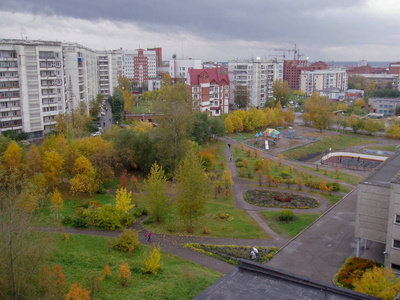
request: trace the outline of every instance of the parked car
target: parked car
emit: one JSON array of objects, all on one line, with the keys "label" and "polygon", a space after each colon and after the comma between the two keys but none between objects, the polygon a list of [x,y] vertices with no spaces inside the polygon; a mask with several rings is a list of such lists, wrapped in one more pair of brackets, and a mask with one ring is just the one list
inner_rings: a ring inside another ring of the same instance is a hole
[{"label": "parked car", "polygon": [[102,134],[100,133],[102,132],[98,131],[92,134],[93,137],[94,135],[94,137]]}]

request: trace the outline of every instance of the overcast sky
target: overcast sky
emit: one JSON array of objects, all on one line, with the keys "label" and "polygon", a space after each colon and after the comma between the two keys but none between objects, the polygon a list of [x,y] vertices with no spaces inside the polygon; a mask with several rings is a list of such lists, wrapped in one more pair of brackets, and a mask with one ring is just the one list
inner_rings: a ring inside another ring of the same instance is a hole
[{"label": "overcast sky", "polygon": [[[170,59],[175,52],[178,58],[195,58],[204,60],[225,61],[236,58],[266,57],[283,54],[283,51],[274,51],[274,49],[293,49],[295,43],[304,57],[309,57],[310,61],[355,61],[363,59],[371,61],[400,61],[400,0],[200,0],[29,0],[0,0],[0,38],[21,38],[66,41],[76,42],[93,49],[130,49],[155,47],[163,47],[163,60]],[[293,52],[285,55],[293,57]]]}]

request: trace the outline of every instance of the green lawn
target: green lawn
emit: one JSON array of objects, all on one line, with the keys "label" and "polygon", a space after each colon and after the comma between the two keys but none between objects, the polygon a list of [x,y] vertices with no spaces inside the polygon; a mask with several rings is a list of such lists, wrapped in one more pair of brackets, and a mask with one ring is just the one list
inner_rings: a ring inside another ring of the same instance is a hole
[{"label": "green lawn", "polygon": [[137,106],[135,102],[133,108],[130,112],[138,114],[143,113],[151,113],[152,111],[152,105],[151,101],[141,100],[143,101],[139,101],[138,106]]},{"label": "green lawn", "polygon": [[308,213],[295,214],[295,220],[291,222],[283,222],[279,221],[279,216],[280,212],[276,211],[262,211],[262,214],[277,227],[282,231],[289,235],[291,238],[295,236],[305,229],[317,219],[321,215],[317,213],[312,213],[308,214]]},{"label": "green lawn", "polygon": [[301,166],[301,168],[326,176],[333,179],[333,180],[337,180],[348,183],[352,185],[357,186],[358,184],[362,179],[360,176],[347,173],[339,171],[339,178],[337,178],[336,173],[336,171],[330,170],[326,170],[326,175],[324,169],[315,170],[317,169],[315,167]]},{"label": "green lawn", "polygon": [[363,138],[361,137],[342,134],[338,134],[338,135],[322,137],[322,140],[307,145],[283,152],[283,154],[286,158],[298,160],[301,160],[305,158],[314,153],[321,153],[326,150],[330,148],[335,151],[343,150],[350,147],[358,145],[374,143],[374,140]]},{"label": "green lawn", "polygon": [[[111,277],[102,281],[100,291],[95,295],[95,299],[191,299],[220,278],[220,274],[216,272],[203,267],[165,252],[161,252],[161,269],[157,275],[143,274],[141,270],[143,254],[151,250],[149,246],[141,245],[140,249],[131,254],[114,250],[109,252],[106,246],[106,238],[100,237],[77,235],[70,235],[70,242],[68,243],[62,240],[61,235],[57,234],[59,236],[58,249],[51,260],[51,264],[60,264],[68,282],[68,289],[72,282],[79,282],[85,285],[89,276],[101,276],[105,265],[109,265],[111,269]],[[118,269],[122,262],[128,262],[132,275],[128,286],[122,287],[118,279]]]},{"label": "green lawn", "polygon": [[390,151],[395,152],[397,149],[398,151],[397,146],[399,145],[383,145],[381,146],[378,145],[374,146],[369,146],[365,148],[360,150],[361,153],[363,153],[363,150],[366,149],[378,150],[385,151]]}]

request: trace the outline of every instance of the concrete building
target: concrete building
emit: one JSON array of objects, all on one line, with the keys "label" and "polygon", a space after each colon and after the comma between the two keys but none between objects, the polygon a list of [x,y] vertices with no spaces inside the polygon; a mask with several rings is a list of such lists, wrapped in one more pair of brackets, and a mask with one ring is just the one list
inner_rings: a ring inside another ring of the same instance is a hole
[{"label": "concrete building", "polygon": [[146,50],[142,49],[138,49],[134,50],[122,50],[123,58],[123,75],[129,79],[129,80],[137,82],[139,86],[143,86],[148,84],[148,80],[152,78],[157,78],[157,66],[160,62],[160,58],[157,56],[161,54],[161,50],[151,49]]},{"label": "concrete building", "polygon": [[118,84],[117,80],[119,75],[122,75],[122,51],[96,51],[97,61],[97,75],[99,87],[99,93],[103,94],[105,97],[112,96],[114,88],[116,88]]},{"label": "concrete building", "polygon": [[98,67],[96,51],[75,43],[62,43],[63,53],[64,86],[65,92],[66,109],[70,111],[79,107],[80,103],[84,103],[89,110],[89,104],[90,100],[96,97],[99,92],[99,82],[97,74],[98,74],[97,65]]},{"label": "concrete building", "polygon": [[337,88],[343,91],[346,91],[348,86],[348,77],[346,71],[341,69],[332,69],[328,70],[302,71],[300,78],[300,89],[304,92],[310,97],[314,92],[328,88]]},{"label": "concrete building", "polygon": [[230,80],[231,103],[234,102],[235,91],[238,86],[246,86],[249,94],[250,101],[249,102],[249,107],[261,107],[265,106],[269,99],[273,98],[273,92],[272,85],[275,80],[283,80],[283,61],[275,60],[265,60],[258,58],[254,59],[248,60],[233,60],[228,62],[228,72]]},{"label": "concrete building", "polygon": [[60,113],[65,112],[65,104],[63,79],[62,56],[62,46],[60,42],[31,41],[23,40],[10,40],[2,39],[0,45],[0,133],[10,129],[17,133],[24,132],[30,133],[30,138],[41,137],[45,134],[51,131],[55,124],[55,117]]},{"label": "concrete building", "polygon": [[176,82],[180,81],[184,82],[186,80],[188,73],[189,69],[202,69],[202,64],[201,60],[193,59],[173,59],[169,61],[169,74]]},{"label": "concrete building", "polygon": [[229,113],[229,100],[230,94],[229,90],[230,86],[229,77],[226,73],[225,75],[220,74],[218,67],[213,69],[189,69],[188,74],[187,84],[190,88],[193,108],[202,111],[200,112],[206,111],[210,113],[214,116],[219,116],[223,113]]},{"label": "concrete building", "polygon": [[395,114],[396,109],[400,104],[400,98],[377,98],[373,97],[375,98],[369,98],[368,100],[368,104],[370,107],[371,112],[376,113],[382,114],[391,115]]},{"label": "concrete building", "polygon": [[397,152],[391,156],[383,163],[368,177],[359,184],[358,191],[355,235],[358,239],[358,248],[368,246],[368,241],[372,241],[381,244],[385,245],[385,250],[382,255],[386,267],[392,268],[396,273],[400,273],[400,171],[400,151]]}]

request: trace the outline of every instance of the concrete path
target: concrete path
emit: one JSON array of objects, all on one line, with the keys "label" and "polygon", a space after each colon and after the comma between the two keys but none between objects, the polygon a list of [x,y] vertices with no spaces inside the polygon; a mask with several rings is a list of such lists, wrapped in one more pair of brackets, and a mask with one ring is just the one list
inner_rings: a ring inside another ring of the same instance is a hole
[{"label": "concrete path", "polygon": [[355,222],[357,195],[357,188],[328,211],[308,228],[293,239],[277,253],[274,257],[267,265],[302,276],[327,283],[332,283],[332,279],[347,257],[355,255],[356,248],[355,229]]}]

